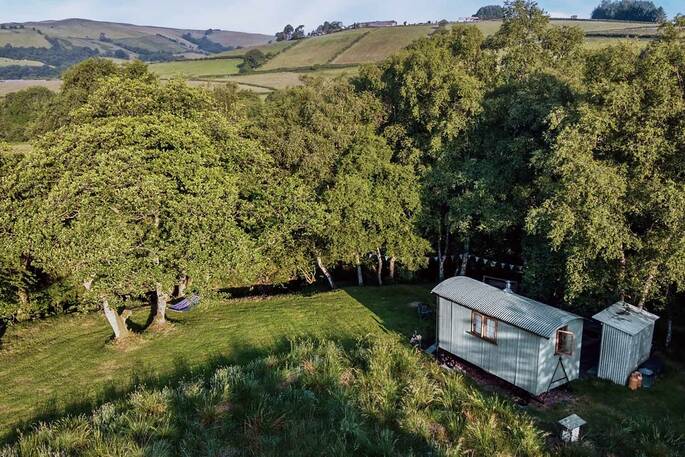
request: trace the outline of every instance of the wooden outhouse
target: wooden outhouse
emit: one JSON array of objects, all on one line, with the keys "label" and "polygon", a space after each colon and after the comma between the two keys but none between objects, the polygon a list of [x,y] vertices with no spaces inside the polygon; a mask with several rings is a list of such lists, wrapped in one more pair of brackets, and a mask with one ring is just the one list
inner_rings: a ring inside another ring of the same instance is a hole
[{"label": "wooden outhouse", "polygon": [[496,376],[537,396],[574,379],[578,378],[583,324],[582,318],[576,315],[514,293],[507,289],[503,290],[464,276],[457,276],[441,282],[432,291],[437,297],[437,343],[439,348],[465,360]]},{"label": "wooden outhouse", "polygon": [[602,323],[602,333],[599,362],[597,374],[599,378],[607,379],[621,385],[625,385],[630,374],[637,369],[639,365],[646,361],[650,356],[655,323],[659,317],[644,310],[624,302],[618,302],[592,317]]}]

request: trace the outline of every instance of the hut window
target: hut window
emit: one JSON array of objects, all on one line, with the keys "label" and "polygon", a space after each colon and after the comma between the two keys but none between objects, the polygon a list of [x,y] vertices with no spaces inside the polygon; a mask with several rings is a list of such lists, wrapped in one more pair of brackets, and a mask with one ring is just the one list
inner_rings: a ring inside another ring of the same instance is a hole
[{"label": "hut window", "polygon": [[574,340],[574,334],[568,330],[567,325],[557,331],[556,346],[556,354],[571,355],[573,354]]},{"label": "hut window", "polygon": [[496,342],[497,330],[497,320],[481,314],[472,310],[471,323],[471,333],[474,335],[492,342]]},{"label": "hut window", "polygon": [[481,337],[482,333],[483,315],[474,311],[472,313],[471,328],[472,333]]}]

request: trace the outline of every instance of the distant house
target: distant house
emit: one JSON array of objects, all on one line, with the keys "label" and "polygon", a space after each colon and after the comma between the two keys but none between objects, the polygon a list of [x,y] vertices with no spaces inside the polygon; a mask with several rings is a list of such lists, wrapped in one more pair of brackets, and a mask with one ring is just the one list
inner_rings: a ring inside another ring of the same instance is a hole
[{"label": "distant house", "polygon": [[374,28],[383,27],[392,27],[397,25],[397,22],[393,20],[389,20],[391,21],[377,21],[363,22],[355,24],[357,27],[355,28],[365,28],[370,27]]},{"label": "distant house", "polygon": [[579,373],[583,320],[579,316],[516,294],[508,288],[504,290],[464,276],[458,276],[446,280],[437,285],[431,292],[437,296],[437,343],[439,348],[467,361],[500,378],[537,396],[577,378]]},{"label": "distant house", "polygon": [[607,379],[621,385],[625,385],[630,374],[650,357],[655,324],[658,316],[624,302],[614,304],[601,312],[592,317],[602,323],[602,336],[599,363],[597,374],[599,378]]}]

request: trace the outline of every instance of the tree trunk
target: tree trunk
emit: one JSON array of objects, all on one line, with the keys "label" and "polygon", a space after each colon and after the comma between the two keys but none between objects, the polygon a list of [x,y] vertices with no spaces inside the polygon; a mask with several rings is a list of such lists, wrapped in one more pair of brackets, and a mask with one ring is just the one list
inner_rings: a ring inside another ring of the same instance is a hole
[{"label": "tree trunk", "polygon": [[185,291],[188,285],[188,283],[189,279],[187,275],[183,274],[179,277],[179,282],[177,286],[177,297],[185,297]]},{"label": "tree trunk", "polygon": [[114,309],[110,307],[107,299],[103,297],[102,304],[103,310],[106,318],[114,332],[115,338],[117,341],[125,338],[129,336],[130,332],[126,325],[126,321],[131,314],[131,310],[125,310],[120,314]]},{"label": "tree trunk", "polygon": [[625,253],[622,249],[621,254],[620,262],[619,281],[619,301],[623,303],[625,300],[625,287],[626,265],[626,260]]},{"label": "tree trunk", "polygon": [[377,277],[378,285],[381,286],[383,285],[382,277],[383,263],[383,259],[380,248],[377,248],[377,258],[378,262],[377,269]]},{"label": "tree trunk", "polygon": [[469,258],[469,240],[467,239],[465,243],[465,247],[464,252],[462,255],[461,264],[459,272],[459,276],[464,276],[466,273],[467,266]]},{"label": "tree trunk", "polygon": [[657,272],[657,265],[653,265],[650,269],[647,277],[645,281],[640,300],[637,305],[640,310],[643,309],[650,292],[651,288]]},{"label": "tree trunk", "polygon": [[360,286],[364,286],[364,284],[363,273],[359,254],[356,254],[355,258],[357,274],[358,284]]},{"label": "tree trunk", "polygon": [[160,283],[156,283],[156,310],[155,314],[154,323],[162,325],[166,323],[166,313],[167,303],[169,296],[164,291]]},{"label": "tree trunk", "polygon": [[444,280],[444,267],[442,247],[442,223],[439,227],[439,233],[437,246],[438,250],[438,281],[441,282]]},{"label": "tree trunk", "polygon": [[29,295],[28,291],[24,286],[19,286],[17,292],[17,297],[20,305],[17,310],[15,317],[17,321],[24,321],[29,319],[30,315],[30,308]]},{"label": "tree trunk", "polygon": [[389,274],[390,280],[394,282],[395,280],[395,270],[396,258],[392,255],[389,260]]},{"label": "tree trunk", "polygon": [[670,293],[672,288],[669,286],[667,293],[666,302],[667,322],[667,326],[665,338],[665,348],[667,352],[670,352],[671,348],[673,333],[673,327],[674,313],[673,300]]},{"label": "tree trunk", "polygon": [[332,276],[323,263],[323,262],[320,256],[317,256],[316,259],[317,264],[325,276],[328,282],[331,289],[336,289],[335,283],[334,282]]}]

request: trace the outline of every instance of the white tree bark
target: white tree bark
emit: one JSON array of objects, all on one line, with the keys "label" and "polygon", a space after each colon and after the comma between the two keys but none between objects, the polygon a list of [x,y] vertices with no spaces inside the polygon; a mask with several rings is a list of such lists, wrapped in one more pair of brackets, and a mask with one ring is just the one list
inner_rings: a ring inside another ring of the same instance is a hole
[{"label": "white tree bark", "polygon": [[358,283],[359,286],[364,286],[364,284],[363,273],[359,254],[356,254],[355,257],[356,266]]},{"label": "white tree bark", "polygon": [[392,282],[395,280],[395,273],[396,257],[392,256],[391,256],[389,260],[389,276]]},{"label": "white tree bark", "polygon": [[156,311],[154,321],[155,324],[166,324],[166,313],[167,303],[169,296],[163,289],[161,284],[157,282],[156,287]]},{"label": "white tree bark", "polygon": [[316,259],[317,264],[325,276],[328,282],[331,289],[336,289],[335,283],[334,282],[332,276],[323,263],[323,262],[320,256],[317,256]]},{"label": "white tree bark", "polygon": [[639,309],[643,309],[649,295],[651,291],[652,284],[655,278],[658,268],[656,264],[650,268],[649,273],[645,281],[641,295],[641,297],[637,305]]},{"label": "white tree bark", "polygon": [[460,269],[458,275],[463,277],[466,273],[467,266],[469,258],[469,242],[467,238],[465,245],[465,248],[463,253],[462,256]]},{"label": "white tree bark", "polygon": [[380,248],[377,248],[377,253],[376,251],[378,263],[377,266],[377,277],[378,285],[381,286],[383,285],[382,277],[383,263],[383,259]]},{"label": "white tree bark", "polygon": [[179,279],[179,282],[177,287],[178,297],[185,297],[185,291],[187,287],[189,279],[187,275],[184,274],[183,273]]},{"label": "white tree bark", "polygon": [[126,325],[126,321],[131,314],[131,310],[126,310],[120,314],[114,309],[110,307],[107,299],[102,297],[102,305],[105,316],[107,320],[114,332],[115,340],[120,340],[129,336],[130,332]]}]

